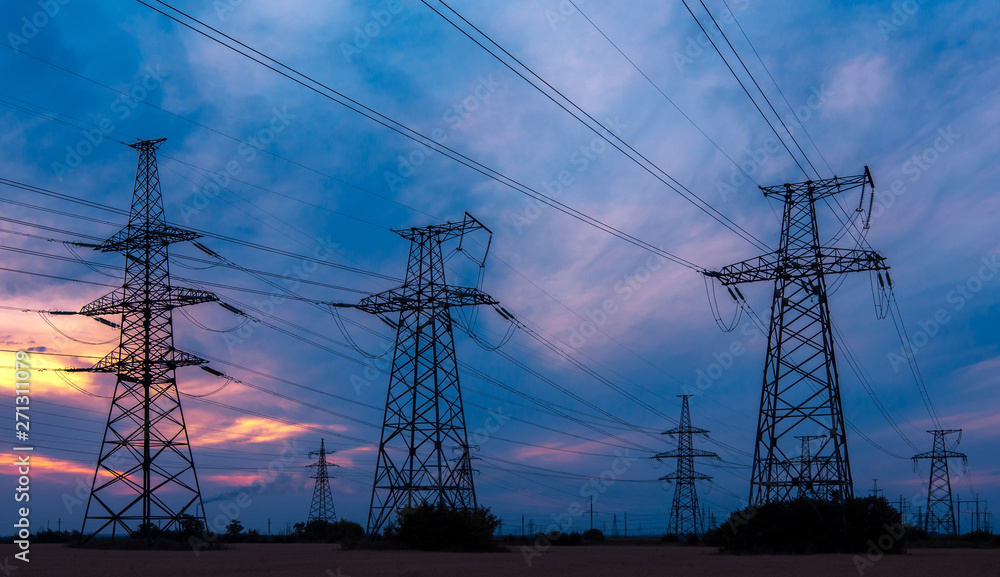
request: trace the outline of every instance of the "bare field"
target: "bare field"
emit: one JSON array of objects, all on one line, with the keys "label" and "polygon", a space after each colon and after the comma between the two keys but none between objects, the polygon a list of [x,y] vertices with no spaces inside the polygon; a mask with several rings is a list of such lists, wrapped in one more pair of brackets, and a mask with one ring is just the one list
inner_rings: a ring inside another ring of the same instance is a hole
[{"label": "bare field", "polygon": [[[775,556],[721,556],[713,548],[669,546],[638,546],[620,545],[553,548],[528,564],[517,548],[508,553],[484,554],[430,553],[410,551],[335,551],[328,545],[298,544],[237,544],[226,550],[202,552],[198,557],[189,551],[109,551],[70,549],[59,545],[36,545],[31,548],[31,561],[28,565],[13,560],[14,546],[5,544],[0,552],[16,570],[9,574],[17,576],[129,577],[266,576],[322,577],[441,576],[467,577],[552,576],[697,576],[796,577],[859,576],[853,555]],[[883,557],[864,569],[863,576],[1000,577],[1000,551],[964,549],[916,549],[904,555]]]}]

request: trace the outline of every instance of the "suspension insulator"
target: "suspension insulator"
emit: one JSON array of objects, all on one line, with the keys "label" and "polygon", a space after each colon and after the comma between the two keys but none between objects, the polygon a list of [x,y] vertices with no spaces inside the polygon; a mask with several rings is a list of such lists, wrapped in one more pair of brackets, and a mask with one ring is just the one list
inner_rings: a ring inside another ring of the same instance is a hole
[{"label": "suspension insulator", "polygon": [[228,304],[220,301],[219,304],[224,308],[236,314],[243,316],[249,316],[239,309]]},{"label": "suspension insulator", "polygon": [[202,365],[200,368],[206,372],[218,377],[225,377],[225,374],[206,365]]}]

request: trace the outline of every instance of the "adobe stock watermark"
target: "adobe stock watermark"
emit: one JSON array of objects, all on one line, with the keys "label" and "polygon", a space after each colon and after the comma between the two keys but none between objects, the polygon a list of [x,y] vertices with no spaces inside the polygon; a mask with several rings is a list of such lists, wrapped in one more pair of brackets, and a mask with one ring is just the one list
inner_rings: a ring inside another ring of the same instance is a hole
[{"label": "adobe stock watermark", "polygon": [[890,39],[890,34],[898,32],[900,28],[909,22],[919,11],[926,0],[905,0],[901,2],[893,2],[891,6],[891,14],[886,18],[877,19],[876,26],[886,42]]},{"label": "adobe stock watermark", "polygon": [[579,496],[586,501],[573,501],[567,508],[566,512],[558,515],[552,515],[553,522],[546,528],[545,532],[537,535],[532,546],[520,546],[520,553],[530,568],[535,558],[540,557],[551,548],[553,540],[557,538],[559,534],[569,531],[591,503],[591,499],[596,503],[600,497],[610,489],[632,466],[639,458],[629,454],[628,450],[615,450],[615,457],[610,466],[606,469],[595,479],[589,480],[580,487]]},{"label": "adobe stock watermark", "polygon": [[579,350],[606,324],[610,317],[618,313],[622,305],[632,299],[644,285],[652,279],[654,273],[662,268],[665,260],[661,255],[650,255],[643,264],[614,284],[614,291],[617,296],[605,299],[600,307],[589,310],[584,313],[586,319],[582,320],[579,325],[571,329],[566,345],[570,352]]},{"label": "adobe stock watermark", "polygon": [[471,441],[473,445],[480,446],[488,442],[493,434],[499,431],[508,421],[511,418],[504,413],[503,406],[499,406],[494,409],[489,409],[482,425],[473,431]]},{"label": "adobe stock watermark", "polygon": [[230,13],[234,12],[236,8],[241,6],[243,4],[243,0],[213,0],[212,6],[216,13],[216,15],[221,21],[225,21]]},{"label": "adobe stock watermark", "polygon": [[340,49],[346,62],[351,63],[353,58],[361,54],[383,31],[389,27],[396,17],[404,10],[400,0],[389,0],[383,7],[370,11],[370,18],[364,25],[353,27],[354,35],[351,43],[344,42],[340,43]]},{"label": "adobe stock watermark", "polygon": [[353,387],[357,396],[361,396],[364,390],[374,382],[381,375],[388,375],[391,364],[391,358],[388,353],[393,350],[394,344],[390,341],[384,341],[379,345],[383,353],[377,356],[371,355],[365,355],[364,363],[365,367],[361,375],[354,373],[349,377],[349,381]]},{"label": "adobe stock watermark", "polygon": [[279,454],[278,458],[269,462],[267,466],[258,468],[257,475],[249,487],[237,490],[234,497],[218,502],[215,508],[219,512],[210,516],[206,510],[206,531],[199,535],[189,536],[188,543],[196,557],[201,555],[199,551],[218,539],[219,535],[225,533],[227,525],[234,520],[238,520],[239,516],[254,504],[254,496],[260,497],[268,488],[285,470],[286,466],[301,458],[303,454],[302,448],[298,445],[297,439],[285,440],[285,446]]},{"label": "adobe stock watermark", "polygon": [[[887,359],[893,371],[898,373],[900,365],[907,363],[909,358],[914,358],[919,350],[927,346],[953,318],[946,307],[941,307],[929,318],[918,321],[918,328],[898,350],[887,352]],[[995,254],[981,259],[982,264],[978,269],[976,273],[968,277],[964,282],[956,284],[954,289],[945,294],[945,300],[954,312],[960,311],[1000,273],[1000,255]]]},{"label": "adobe stock watermark", "polygon": [[[73,171],[103,143],[108,135],[117,130],[116,122],[110,118],[100,115],[97,120],[95,130],[87,129],[82,131],[83,137],[74,146],[65,146],[66,154],[62,162],[56,161],[52,162],[51,166],[58,180],[62,182],[65,176]],[[136,107],[145,100],[170,76],[158,66],[147,66],[141,79],[135,82],[126,95],[120,95],[110,103],[110,109],[119,122],[128,119]]]},{"label": "adobe stock watermark", "polygon": [[[756,147],[748,147],[743,153],[743,159],[739,161],[739,166],[731,166],[728,178],[717,180],[715,187],[725,201],[742,187],[769,162],[771,158],[781,153],[785,149],[781,142],[775,137],[769,137]],[[824,83],[818,87],[814,86],[810,87],[810,94],[804,104],[795,108],[794,113],[788,113],[782,119],[784,125],[794,137],[798,126],[803,126],[835,95],[828,90]]]},{"label": "adobe stock watermark", "polygon": [[[909,183],[916,183],[939,161],[944,154],[952,149],[962,136],[954,131],[953,125],[949,125],[945,128],[938,128],[931,142],[922,150],[914,154],[902,163],[901,170],[904,175],[908,176]],[[908,184],[902,179],[896,179],[887,187],[881,187],[874,191],[874,200],[871,212],[871,218],[876,219],[882,216],[887,208],[891,207],[898,197],[908,193]]]},{"label": "adobe stock watermark", "polygon": [[[712,42],[706,34],[701,31],[695,35],[686,37],[683,51],[675,51],[672,56],[679,72],[684,73],[686,67],[692,64],[712,46]],[[716,19],[720,28],[724,29],[735,23],[734,11],[726,7]],[[750,0],[737,0],[729,4],[735,7],[735,12],[742,12],[748,9],[751,4]]]},{"label": "adobe stock watermark", "polygon": [[852,560],[859,574],[863,576],[865,571],[873,566],[877,562],[883,558],[885,554],[899,549],[905,537],[905,533],[902,524],[884,524],[883,528],[885,532],[875,540],[868,540],[867,544],[868,548],[864,557],[857,555],[853,556]]},{"label": "adobe stock watermark", "polygon": [[[72,515],[77,507],[83,508],[87,503],[90,497],[92,488],[92,483],[94,479],[93,475],[79,475],[75,477],[75,488],[73,492],[63,492],[61,499],[62,503],[67,514]],[[101,462],[104,469],[114,471],[124,471],[127,459],[128,460],[126,456],[132,456],[127,452],[118,451],[113,453]]]},{"label": "adobe stock watermark", "polygon": [[567,21],[569,17],[579,13],[578,6],[587,4],[586,0],[575,0],[575,3],[568,0],[560,0],[557,6],[554,10],[550,8],[544,10],[543,15],[552,30],[556,30],[558,26]]},{"label": "adobe stock watermark", "polygon": [[275,106],[272,110],[272,116],[265,126],[249,137],[238,144],[237,151],[240,158],[229,160],[225,166],[225,172],[217,174],[209,172],[207,176],[211,179],[180,205],[180,212],[185,224],[190,224],[191,218],[201,213],[224,190],[228,187],[234,177],[238,176],[243,170],[246,165],[256,160],[258,153],[290,125],[296,115],[288,112],[286,105],[279,109]]},{"label": "adobe stock watermark", "polygon": [[[610,146],[604,138],[596,136],[588,142],[577,147],[568,157],[567,161],[572,170],[568,168],[560,170],[553,178],[542,180],[539,187],[547,196],[553,199],[558,199],[578,181],[582,175],[589,171],[608,150]],[[546,205],[535,198],[525,198],[523,210],[511,214],[511,221],[516,231],[521,234],[525,227],[529,226],[538,219]],[[617,117],[605,119],[603,124],[615,135],[620,138],[624,138],[629,127]]]},{"label": "adobe stock watermark", "polygon": [[[441,114],[441,120],[449,126],[452,131],[459,129],[464,122],[473,114],[484,107],[502,85],[491,76],[480,76],[472,90],[465,96],[457,100]],[[383,176],[390,191],[394,192],[416,173],[417,168],[423,165],[435,150],[421,144],[415,144],[408,154],[398,154],[396,170],[392,171],[384,171]],[[430,139],[437,144],[443,144],[449,139],[449,132],[440,126],[430,132]]]},{"label": "adobe stock watermark", "polygon": [[704,369],[698,368],[696,372],[694,386],[686,382],[682,388],[684,394],[699,396],[704,394],[734,366],[737,360],[747,352],[745,342],[754,343],[763,338],[763,334],[758,327],[748,320],[740,327],[741,339],[735,339],[726,347],[720,351],[716,351],[712,353],[713,362],[709,363]]},{"label": "adobe stock watermark", "polygon": [[[301,281],[307,280],[315,273],[319,266],[318,261],[329,261],[332,254],[340,245],[334,242],[329,234],[326,239],[315,237],[317,245],[312,253],[312,259],[303,259],[283,272],[281,282],[287,290],[293,293],[302,285]],[[289,300],[284,293],[276,289],[264,299],[251,301],[256,311],[266,316],[274,314],[275,309]],[[246,323],[234,332],[223,333],[223,339],[230,353],[251,338],[255,332],[254,323]]]},{"label": "adobe stock watermark", "polygon": [[[21,18],[19,30],[8,32],[6,40],[16,53],[21,47],[26,45],[40,33],[55,17],[61,13],[61,7],[69,4],[71,0],[39,0],[36,4],[39,9],[30,15]],[[5,9],[12,10],[12,8]]]}]

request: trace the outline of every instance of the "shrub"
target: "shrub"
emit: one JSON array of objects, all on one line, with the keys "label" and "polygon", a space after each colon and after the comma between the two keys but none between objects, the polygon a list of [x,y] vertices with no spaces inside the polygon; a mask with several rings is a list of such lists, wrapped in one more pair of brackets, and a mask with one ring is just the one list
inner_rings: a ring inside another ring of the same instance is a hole
[{"label": "shrub", "polygon": [[401,511],[396,522],[385,529],[385,537],[414,548],[423,550],[476,551],[494,551],[493,535],[499,524],[499,520],[485,508],[466,510],[424,504],[414,509]]},{"label": "shrub", "polygon": [[359,524],[352,521],[342,519],[332,523],[320,520],[314,520],[307,523],[295,523],[294,528],[294,539],[314,542],[336,542],[355,543],[362,540],[365,534],[364,530]]},{"label": "shrub", "polygon": [[591,542],[602,542],[606,539],[601,530],[597,529],[589,529],[582,534],[582,538],[586,541]]},{"label": "shrub", "polygon": [[884,553],[901,553],[905,551],[905,535],[899,512],[892,508],[884,498],[868,497],[831,501],[803,499],[787,502],[772,503],[732,513],[727,522],[711,532],[706,541],[718,545],[723,551],[739,553],[864,553],[877,544],[878,550]]}]

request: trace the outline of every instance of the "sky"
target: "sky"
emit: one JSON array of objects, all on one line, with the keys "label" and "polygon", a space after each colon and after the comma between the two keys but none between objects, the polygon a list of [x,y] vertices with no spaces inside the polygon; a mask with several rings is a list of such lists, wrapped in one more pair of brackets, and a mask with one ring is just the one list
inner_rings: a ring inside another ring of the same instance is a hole
[{"label": "sky", "polygon": [[[62,246],[64,240],[107,239],[123,225],[131,198],[137,154],[122,143],[164,137],[157,160],[167,221],[214,235],[198,242],[241,267],[306,279],[295,293],[322,302],[350,302],[397,285],[405,271],[409,243],[391,230],[460,220],[467,211],[493,232],[481,287],[526,324],[570,354],[571,363],[519,329],[498,349],[511,325],[484,307],[470,336],[455,326],[467,431],[475,451],[477,500],[502,518],[504,532],[545,526],[568,514],[574,530],[590,526],[578,509],[604,474],[594,505],[596,527],[654,534],[666,531],[673,486],[656,480],[674,467],[648,458],[674,446],[661,434],[680,417],[680,394],[691,390],[692,420],[711,433],[694,444],[721,456],[696,465],[713,480],[698,484],[700,502],[718,518],[746,503],[766,343],[746,313],[727,334],[714,322],[708,296],[714,293],[725,322],[739,310],[723,287],[707,285],[702,275],[527,197],[133,1],[95,4],[67,1],[7,5],[0,16],[0,177],[97,204],[90,207],[2,183],[0,236],[3,366],[13,376],[14,350],[31,356],[32,526],[80,528],[115,376],[44,370],[87,367],[115,347],[117,332],[84,316],[43,316],[22,309],[77,311],[121,282],[122,255]],[[874,478],[889,500],[926,498],[928,462],[913,466],[911,455],[932,449],[928,428],[960,428],[969,468],[953,463],[954,492],[1000,507],[1000,396],[997,392],[1000,240],[996,234],[1000,43],[990,26],[1000,15],[994,2],[705,2],[802,149],[781,146],[764,117],[775,118],[727,47],[721,47],[764,111],[760,113],[682,2],[490,1],[449,3],[462,16],[663,172],[772,250],[779,242],[781,205],[756,187],[862,173],[869,166],[876,186],[866,241],[888,260],[898,305],[937,425],[906,362],[893,318],[877,319],[872,277],[862,272],[831,281],[830,310],[841,341],[872,385],[869,392],[838,349],[842,397],[856,494],[867,495]],[[420,1],[292,2],[178,0],[169,4],[364,106],[633,237],[710,271],[763,252],[608,143]],[[247,323],[213,303],[174,313],[174,341],[239,381],[215,392],[225,382],[196,368],[179,369],[178,380],[208,519],[235,517],[247,528],[276,532],[307,518],[313,486],[307,466],[322,437],[333,453],[332,488],[338,517],[366,523],[386,389],[391,330],[373,316],[345,308],[340,324],[325,308],[294,300],[258,276],[185,258],[209,258],[191,243],[170,246],[173,284],[210,287],[224,301],[266,321]],[[771,285],[741,286],[749,307],[768,323]],[[850,245],[830,207],[818,205],[821,237]],[[453,258],[446,273],[455,284],[474,285],[476,271]],[[13,443],[13,386],[0,400]],[[0,474],[11,491],[18,482],[10,450]],[[857,189],[837,200],[849,212],[860,202]],[[17,522],[14,501],[0,508],[4,522]],[[900,427],[896,432],[876,406],[874,395]],[[703,26],[712,24],[703,8],[691,5]],[[340,269],[302,258],[317,253]]]}]

